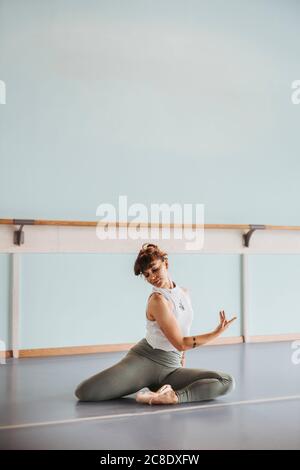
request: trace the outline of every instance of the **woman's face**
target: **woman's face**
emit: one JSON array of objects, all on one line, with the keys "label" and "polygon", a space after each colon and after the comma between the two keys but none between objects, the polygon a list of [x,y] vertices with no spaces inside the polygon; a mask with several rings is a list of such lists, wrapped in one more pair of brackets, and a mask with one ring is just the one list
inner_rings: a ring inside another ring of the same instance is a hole
[{"label": "woman's face", "polygon": [[145,278],[149,283],[158,287],[162,284],[164,284],[167,280],[168,282],[168,274],[167,261],[165,260],[163,261],[159,259],[157,259],[151,263],[149,269],[145,270],[143,274]]}]

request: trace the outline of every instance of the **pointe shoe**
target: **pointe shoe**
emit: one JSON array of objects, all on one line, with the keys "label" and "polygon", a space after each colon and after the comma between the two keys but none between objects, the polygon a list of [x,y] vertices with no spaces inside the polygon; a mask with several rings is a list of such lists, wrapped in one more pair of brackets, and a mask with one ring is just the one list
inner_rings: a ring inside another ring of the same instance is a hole
[{"label": "pointe shoe", "polygon": [[154,405],[173,404],[178,404],[179,402],[178,397],[174,390],[172,388],[168,390],[166,390],[166,391],[151,398],[150,398],[149,403],[150,405]]},{"label": "pointe shoe", "polygon": [[151,399],[159,395],[168,391],[168,390],[172,390],[172,389],[171,385],[167,384],[161,387],[155,392],[150,391],[138,392],[136,396],[136,401],[140,403],[149,403]]}]

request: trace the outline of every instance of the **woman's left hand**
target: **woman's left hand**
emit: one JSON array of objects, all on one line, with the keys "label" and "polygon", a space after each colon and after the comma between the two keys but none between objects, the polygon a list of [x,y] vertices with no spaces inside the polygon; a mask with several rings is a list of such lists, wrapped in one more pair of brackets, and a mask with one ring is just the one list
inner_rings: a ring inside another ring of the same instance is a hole
[{"label": "woman's left hand", "polygon": [[224,332],[234,320],[236,320],[237,317],[235,315],[232,319],[228,320],[226,318],[224,310],[219,312],[220,316],[220,322],[216,329],[213,331],[218,335]]}]

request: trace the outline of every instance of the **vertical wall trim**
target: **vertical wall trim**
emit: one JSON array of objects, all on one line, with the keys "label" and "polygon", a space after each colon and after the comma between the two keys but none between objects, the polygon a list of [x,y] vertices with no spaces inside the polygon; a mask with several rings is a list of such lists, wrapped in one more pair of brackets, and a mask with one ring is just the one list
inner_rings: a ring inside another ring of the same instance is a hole
[{"label": "vertical wall trim", "polygon": [[249,316],[249,254],[242,254],[242,333],[243,339],[245,343],[249,342],[248,320]]},{"label": "vertical wall trim", "polygon": [[20,253],[13,253],[12,256],[12,301],[11,300],[12,309],[11,313],[12,317],[12,342],[13,358],[19,358],[19,309],[20,301],[19,303],[20,291]]}]

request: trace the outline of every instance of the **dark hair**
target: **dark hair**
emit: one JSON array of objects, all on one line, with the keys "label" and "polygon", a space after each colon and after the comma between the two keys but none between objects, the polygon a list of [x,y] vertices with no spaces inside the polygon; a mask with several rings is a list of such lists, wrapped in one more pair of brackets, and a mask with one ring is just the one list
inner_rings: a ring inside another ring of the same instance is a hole
[{"label": "dark hair", "polygon": [[139,275],[143,273],[150,265],[154,260],[160,259],[163,261],[168,258],[167,253],[161,250],[157,245],[149,243],[144,243],[141,248],[134,264],[134,274]]}]

